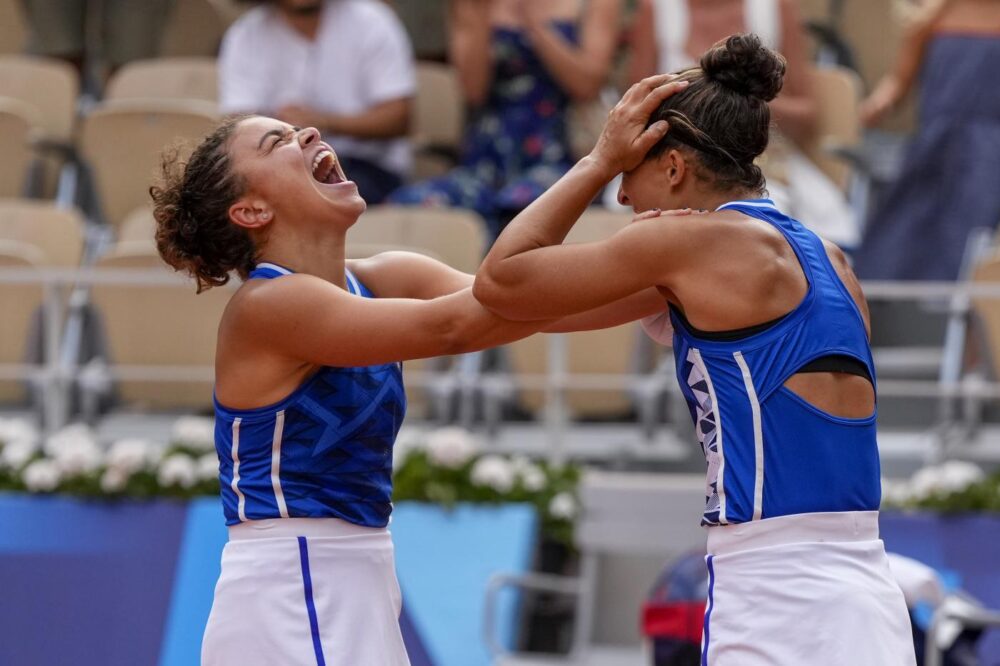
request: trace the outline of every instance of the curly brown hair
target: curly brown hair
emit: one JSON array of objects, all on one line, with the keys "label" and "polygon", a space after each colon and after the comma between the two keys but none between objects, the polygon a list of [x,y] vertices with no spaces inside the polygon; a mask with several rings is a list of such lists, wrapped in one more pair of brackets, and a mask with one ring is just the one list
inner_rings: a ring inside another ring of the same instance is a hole
[{"label": "curly brown hair", "polygon": [[768,104],[781,90],[787,62],[781,55],[765,47],[755,34],[736,34],[714,46],[701,57],[700,66],[680,73],[680,78],[691,82],[687,88],[666,100],[650,118],[649,124],[665,119],[671,124],[668,133],[649,153],[649,157],[655,157],[672,148],[686,148],[696,153],[702,178],[713,181],[716,186],[724,189],[737,188],[763,193],[766,184],[763,174],[754,161],[768,146],[771,120]]},{"label": "curly brown hair", "polygon": [[212,287],[226,284],[234,270],[245,280],[256,262],[257,248],[249,232],[231,221],[228,212],[230,206],[246,192],[246,182],[233,168],[228,145],[238,123],[249,116],[243,115],[228,118],[199,144],[185,163],[180,157],[180,151],[176,148],[167,151],[162,158],[162,180],[149,189],[154,205],[157,250],[164,261],[176,270],[187,272],[196,279],[198,294]]}]

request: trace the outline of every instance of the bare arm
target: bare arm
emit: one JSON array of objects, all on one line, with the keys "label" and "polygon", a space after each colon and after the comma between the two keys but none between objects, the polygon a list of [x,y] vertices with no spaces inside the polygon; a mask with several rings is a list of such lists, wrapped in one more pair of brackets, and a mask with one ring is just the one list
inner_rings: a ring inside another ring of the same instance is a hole
[{"label": "bare arm", "polygon": [[782,45],[781,51],[787,61],[787,70],[780,95],[769,104],[774,121],[786,136],[801,144],[809,140],[815,131],[818,114],[818,103],[810,78],[810,65],[806,50],[805,37],[796,0],[780,0]]},{"label": "bare arm", "polygon": [[655,20],[653,0],[639,0],[629,34],[630,58],[628,74],[630,85],[659,72],[657,40],[655,30]]},{"label": "bare arm", "polygon": [[376,105],[359,114],[338,114],[322,112],[308,107],[293,105],[277,110],[276,117],[295,126],[304,127],[316,127],[325,133],[363,138],[392,138],[405,135],[408,131],[411,114],[412,98],[407,97],[387,101]]},{"label": "bare arm", "polygon": [[490,0],[451,0],[449,10],[449,54],[451,63],[456,67],[460,86],[466,102],[473,106],[480,106],[486,101],[492,81],[492,29],[490,19]]},{"label": "bare arm", "polygon": [[948,5],[948,0],[933,0],[909,22],[904,31],[894,67],[881,80],[870,95],[863,101],[860,111],[862,122],[867,126],[874,126],[905,97],[911,88],[919,71],[927,44],[933,32],[934,26]]},{"label": "bare arm", "polygon": [[649,116],[662,101],[687,85],[683,82],[671,82],[671,75],[662,75],[639,82],[629,90],[613,111],[594,151],[523,212],[505,230],[484,261],[475,281],[475,295],[487,306],[508,318],[519,319],[567,316],[596,308],[656,285],[662,285],[668,271],[679,270],[693,254],[674,217],[657,217],[658,210],[635,222],[604,242],[565,246],[559,245],[596,193],[617,173],[635,168],[668,128],[662,121],[645,128]]},{"label": "bare arm", "polygon": [[[472,287],[474,276],[464,273],[426,256],[408,252],[386,252],[364,260],[349,262],[349,268],[376,293],[384,297],[399,298],[433,299]],[[620,300],[580,314],[560,319],[543,329],[548,332],[567,332],[607,328],[623,324],[665,310],[664,299],[656,289],[647,289]]]},{"label": "bare arm", "polygon": [[490,312],[475,300],[469,288],[444,296],[428,300],[381,298],[371,299],[355,296],[321,279],[298,273],[257,286],[242,296],[229,327],[239,331],[246,348],[265,349],[294,361],[322,366],[355,367],[475,351],[517,340],[544,328],[549,322],[509,322]]},{"label": "bare arm", "polygon": [[575,99],[586,101],[596,97],[607,80],[610,72],[618,36],[622,7],[622,0],[589,0],[583,19],[579,46],[570,43],[554,29],[542,9],[543,3],[538,0],[522,0],[522,10],[528,34],[536,51],[546,68],[564,90]]}]

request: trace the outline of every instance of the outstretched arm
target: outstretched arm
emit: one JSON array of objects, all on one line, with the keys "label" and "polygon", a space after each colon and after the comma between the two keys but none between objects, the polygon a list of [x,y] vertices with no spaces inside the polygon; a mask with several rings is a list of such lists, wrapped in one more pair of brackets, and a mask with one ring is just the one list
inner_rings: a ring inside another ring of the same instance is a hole
[{"label": "outstretched arm", "polygon": [[613,111],[594,151],[510,223],[487,256],[475,280],[474,292],[478,300],[508,319],[531,319],[568,316],[611,303],[658,284],[664,270],[663,255],[652,250],[661,246],[668,230],[678,227],[654,210],[604,242],[561,246],[568,232],[603,186],[616,174],[637,167],[652,146],[664,136],[668,128],[664,121],[645,127],[651,114],[663,100],[686,87],[686,82],[673,80],[673,75],[653,76],[631,87]]}]

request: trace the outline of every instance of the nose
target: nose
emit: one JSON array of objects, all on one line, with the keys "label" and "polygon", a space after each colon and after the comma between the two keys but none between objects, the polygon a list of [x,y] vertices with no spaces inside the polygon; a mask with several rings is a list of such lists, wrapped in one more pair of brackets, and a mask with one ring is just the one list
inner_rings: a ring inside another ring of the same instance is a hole
[{"label": "nose", "polygon": [[624,189],[624,185],[620,185],[618,189],[617,197],[617,201],[623,206],[631,206],[630,200]]},{"label": "nose", "polygon": [[299,131],[298,136],[299,145],[304,148],[315,141],[319,141],[321,137],[320,132],[314,127],[308,127]]}]

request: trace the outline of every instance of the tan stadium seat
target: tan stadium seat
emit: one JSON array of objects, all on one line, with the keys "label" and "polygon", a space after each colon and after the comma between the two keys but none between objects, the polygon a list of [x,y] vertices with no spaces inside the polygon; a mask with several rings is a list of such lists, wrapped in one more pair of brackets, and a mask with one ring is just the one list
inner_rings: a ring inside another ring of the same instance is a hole
[{"label": "tan stadium seat", "polygon": [[127,214],[141,206],[149,204],[148,189],[158,176],[163,152],[177,147],[187,155],[203,137],[215,129],[218,121],[212,104],[195,100],[121,101],[104,104],[83,120],[79,146],[93,173],[95,185],[105,220],[115,228],[119,227]]},{"label": "tan stadium seat", "polygon": [[22,0],[0,0],[0,53],[10,53],[14,54],[23,52],[27,43],[27,25],[22,6]]},{"label": "tan stadium seat", "polygon": [[26,191],[29,175],[29,170],[33,157],[31,145],[34,135],[31,119],[32,107],[15,99],[0,97],[0,163],[0,197],[19,197]]},{"label": "tan stadium seat", "polygon": [[[640,332],[638,325],[630,324],[609,329],[563,334],[567,350],[566,359],[567,374],[620,376],[632,373]],[[574,418],[600,418],[620,416],[629,412],[633,402],[626,390],[574,390],[570,387],[566,392],[566,404]],[[550,335],[542,334],[521,340],[506,347],[515,385],[519,376],[541,377],[549,372]],[[567,237],[567,243],[587,243],[607,238],[626,226],[632,219],[631,215],[590,208],[581,218]],[[544,389],[526,388],[519,391],[520,403],[530,411],[537,413],[544,407],[546,399]]]},{"label": "tan stadium seat", "polygon": [[166,57],[191,56],[215,56],[229,21],[228,13],[218,0],[175,0],[171,14],[167,21],[160,49],[160,55]]},{"label": "tan stadium seat", "polygon": [[62,60],[37,56],[17,55],[0,56],[0,96],[14,98],[31,105],[35,113],[31,119],[33,124],[43,132],[46,139],[68,144],[72,141],[79,85],[78,77],[72,66]]},{"label": "tan stadium seat", "polygon": [[348,233],[348,247],[353,243],[371,243],[396,246],[425,252],[440,259],[452,267],[467,273],[475,273],[482,259],[485,247],[485,224],[477,214],[471,211],[453,208],[390,206],[372,206]]},{"label": "tan stadium seat", "polygon": [[[217,329],[224,309],[235,288],[235,284],[196,294],[194,282],[178,280],[178,285],[150,286],[135,286],[127,284],[95,284],[91,290],[91,302],[99,314],[107,345],[110,376],[117,377],[116,385],[119,397],[130,406],[156,409],[207,408],[212,407],[212,390]],[[170,271],[158,256],[151,242],[138,241],[119,244],[97,262],[97,269],[146,269],[166,272]],[[144,369],[154,372],[180,372],[182,376],[166,381],[143,381],[126,375]]]},{"label": "tan stadium seat", "polygon": [[153,242],[155,238],[156,223],[151,208],[146,205],[135,209],[125,217],[120,227],[117,239],[119,243],[124,243],[138,241]]},{"label": "tan stadium seat", "polygon": [[464,113],[465,105],[454,68],[449,65],[432,62],[418,62],[416,70],[417,84],[417,94],[415,100],[411,139],[415,150],[414,178],[418,180],[439,175],[445,172],[452,162],[441,154],[457,153],[464,128]]},{"label": "tan stadium seat", "polygon": [[[0,319],[0,367],[6,366],[7,371],[13,370],[12,366],[23,365],[29,356],[30,344],[36,333],[35,324],[37,314],[43,302],[43,288],[39,285],[14,284],[0,281],[0,311],[3,315]],[[41,272],[40,265],[44,258],[43,253],[33,246],[9,240],[0,240],[0,270],[18,269]],[[0,403],[24,403],[27,397],[24,381],[29,378],[20,372],[13,373],[5,372],[0,379]]]},{"label": "tan stadium seat", "polygon": [[[997,377],[1000,377],[1000,298],[974,298],[973,303],[973,308],[985,332],[985,343],[991,358],[993,370]],[[995,251],[978,262],[972,272],[972,282],[981,283],[1000,285],[1000,251]]]},{"label": "tan stadium seat", "polygon": [[817,138],[808,148],[807,152],[825,174],[844,190],[849,185],[850,169],[848,163],[829,153],[831,148],[855,146],[861,142],[861,125],[858,112],[862,91],[862,84],[857,74],[846,68],[832,67],[812,70],[813,83],[819,102],[819,112]]},{"label": "tan stadium seat", "polygon": [[42,267],[72,268],[80,265],[84,244],[84,220],[80,212],[74,209],[60,208],[50,202],[24,199],[0,199],[0,241],[15,241],[32,247],[41,252],[36,262]]},{"label": "tan stadium seat", "polygon": [[218,72],[215,58],[207,57],[177,57],[145,60],[131,62],[115,73],[109,82],[105,96],[105,100],[148,99],[196,99],[216,104],[218,99]]}]

